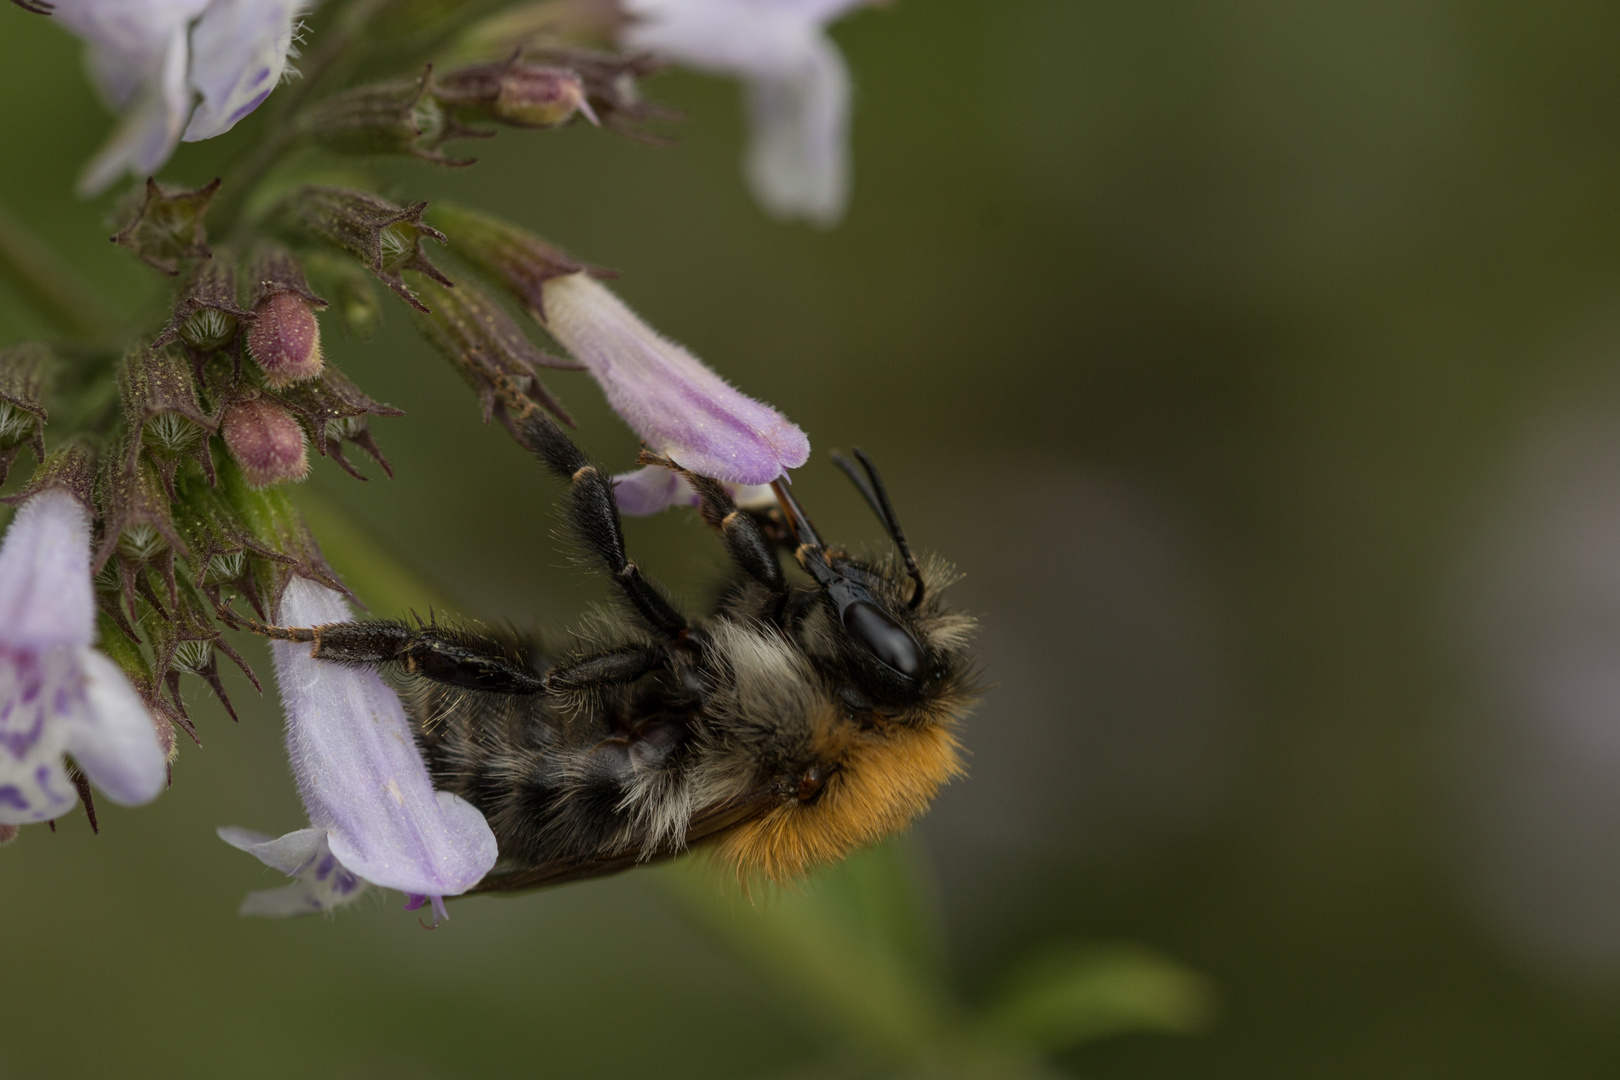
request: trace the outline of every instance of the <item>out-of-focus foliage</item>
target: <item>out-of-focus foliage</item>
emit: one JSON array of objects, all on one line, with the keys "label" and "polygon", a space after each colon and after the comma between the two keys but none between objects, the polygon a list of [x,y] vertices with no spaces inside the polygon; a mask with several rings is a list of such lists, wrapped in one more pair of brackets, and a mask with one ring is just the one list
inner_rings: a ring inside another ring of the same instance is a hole
[{"label": "out-of-focus foliage", "polygon": [[1205,1028],[1211,1010],[1206,983],[1179,965],[1141,948],[1042,944],[982,1007],[973,1008],[949,994],[946,964],[932,912],[932,889],[920,877],[912,845],[897,839],[818,875],[801,889],[765,895],[721,884],[695,859],[662,875],[705,926],[765,972],[789,997],[821,1018],[845,1055],[868,1058],[876,1067],[929,1076],[1009,1076],[1042,1074],[1041,1055],[1105,1036],[1138,1031],[1190,1034]]}]

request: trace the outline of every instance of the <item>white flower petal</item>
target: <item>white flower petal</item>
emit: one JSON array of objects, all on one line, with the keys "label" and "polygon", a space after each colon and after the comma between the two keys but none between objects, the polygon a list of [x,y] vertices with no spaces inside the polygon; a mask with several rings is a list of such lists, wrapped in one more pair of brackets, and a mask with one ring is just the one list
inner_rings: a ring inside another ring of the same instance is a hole
[{"label": "white flower petal", "polygon": [[782,218],[804,218],[824,227],[834,224],[843,216],[848,200],[850,173],[848,154],[849,76],[841,55],[821,35],[805,40],[803,55],[793,68],[773,77],[756,77],[747,82],[747,99],[752,139],[745,156],[745,172],[755,197],[770,213]]},{"label": "white flower petal", "polygon": [[0,545],[0,646],[36,651],[57,646],[88,646],[94,639],[95,604],[90,573],[90,518],[86,508],[63,488],[52,488],[30,498],[17,512]]},{"label": "white flower petal", "polygon": [[[630,516],[649,516],[674,506],[697,507],[702,502],[689,482],[679,473],[659,465],[650,465],[631,472],[615,475],[613,479],[616,503],[621,513]],[[725,484],[737,506],[747,509],[764,509],[776,504],[776,495],[770,485],[749,485]]]},{"label": "white flower petal", "polygon": [[156,80],[176,37],[208,4],[208,0],[55,0],[52,17],[87,43],[87,60],[92,77],[112,108],[121,109],[128,105],[143,85]]},{"label": "white flower petal", "polygon": [[698,506],[698,496],[683,476],[663,466],[649,465],[627,473],[615,475],[613,479],[616,503],[621,513],[631,516],[648,516],[662,511],[672,506]]},{"label": "white flower petal", "polygon": [[0,822],[13,824],[46,820],[71,809],[77,798],[63,767],[63,754],[71,754],[89,779],[115,802],[130,806],[154,799],[167,781],[165,757],[151,719],[141,699],[117,665],[88,646],[94,636],[94,601],[90,570],[90,526],[88,511],[63,488],[51,488],[30,498],[18,512],[0,545]]},{"label": "white flower petal", "polygon": [[184,141],[195,142],[223,134],[256,108],[278,84],[284,71],[302,0],[214,0],[192,32],[193,59],[190,84],[203,96],[184,134]]},{"label": "white flower petal", "polygon": [[222,827],[215,830],[218,836],[232,846],[253,855],[266,865],[290,876],[295,874],[315,857],[323,845],[324,834],[321,830],[310,828],[295,831],[276,838],[255,831],[234,827]]},{"label": "white flower petal", "polygon": [[[493,866],[497,855],[495,838],[480,812],[455,796],[435,792],[397,695],[373,672],[311,659],[308,645],[274,641],[271,646],[286,714],[288,753],[313,825],[326,831],[332,852],[352,872],[377,885],[429,896],[455,895],[473,887]],[[283,624],[305,626],[347,621],[352,617],[340,594],[301,578],[294,578],[285,592],[279,616]]]},{"label": "white flower petal", "polygon": [[621,44],[627,48],[657,53],[681,65],[721,76],[770,76],[792,65],[805,36],[819,31],[820,23],[790,10],[744,0],[632,0],[626,5],[634,17],[620,33]]},{"label": "white flower petal", "polygon": [[841,17],[857,7],[870,6],[875,0],[754,0],[754,2],[763,3],[775,10],[788,12],[821,25],[825,25]]},{"label": "white flower petal", "polygon": [[78,184],[81,195],[93,195],[103,190],[127,171],[139,176],[152,174],[166,161],[176,147],[191,106],[191,92],[186,84],[187,50],[186,29],[182,26],[174,32],[168,44],[161,66],[142,87],[136,101],[124,114],[110,139],[85,167]]},{"label": "white flower petal", "polygon": [[627,8],[634,16],[619,36],[624,47],[649,51],[694,69],[741,78],[747,83],[752,142],[746,154],[745,169],[752,191],[769,212],[782,217],[803,217],[823,226],[832,224],[844,213],[849,187],[847,136],[850,89],[848,72],[839,53],[823,32],[823,25],[858,5],[858,0],[628,0]]},{"label": "white flower petal", "polygon": [[164,790],[168,779],[166,757],[146,706],[119,666],[100,652],[86,648],[78,656],[83,678],[85,709],[61,721],[68,732],[67,749],[88,779],[114,803],[127,806],[141,805],[154,799]]}]

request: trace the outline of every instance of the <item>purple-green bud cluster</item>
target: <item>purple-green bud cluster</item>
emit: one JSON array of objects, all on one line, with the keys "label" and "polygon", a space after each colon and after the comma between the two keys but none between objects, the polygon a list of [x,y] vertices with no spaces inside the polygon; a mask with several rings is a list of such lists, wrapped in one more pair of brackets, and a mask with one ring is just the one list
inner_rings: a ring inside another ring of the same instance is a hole
[{"label": "purple-green bud cluster", "polygon": [[596,118],[588,101],[583,77],[565,68],[528,64],[515,57],[504,63],[476,65],[455,70],[434,81],[433,94],[442,105],[463,120],[494,122],[522,128],[556,127],[582,115],[595,124]]},{"label": "purple-green bud cluster", "polygon": [[416,78],[363,85],[336,95],[314,106],[301,120],[301,129],[314,143],[335,152],[363,155],[408,155],[440,165],[459,167],[473,164],[475,159],[450,157],[440,150],[445,143],[459,139],[492,137],[494,132],[473,126],[484,122],[520,128],[547,128],[561,126],[580,116],[597,124],[584,76],[566,67],[528,63],[515,56],[505,62],[473,65],[438,74],[430,67]]},{"label": "purple-green bud cluster", "polygon": [[[408,0],[364,30],[401,48],[436,26],[447,28],[430,54],[453,60],[345,89],[339,83],[356,66],[312,57],[314,74],[260,130],[263,141],[233,164],[232,180],[186,190],[149,179],[115,210],[115,242],[173,281],[168,310],[125,338],[0,348],[0,485],[27,447],[38,465],[11,502],[21,507],[0,543],[0,684],[20,686],[23,672],[48,669],[63,697],[82,695],[48,745],[0,743],[0,785],[22,776],[33,786],[0,800],[0,845],[14,837],[16,824],[48,820],[80,798],[95,825],[89,785],[130,806],[157,796],[181,733],[197,738],[180,689],[184,675],[201,680],[236,716],[220,674],[220,654],[261,683],[223,636],[234,601],[263,620],[310,626],[351,618],[344,592],[288,492],[321,456],[362,480],[351,446],[393,475],[370,427],[372,417],[402,415],[364,392],[335,366],[322,341],[327,312],[351,338],[370,338],[383,317],[384,285],[410,309],[413,324],[475,392],[486,422],[538,406],[573,424],[540,377],[543,369],[586,370],[650,452],[731,486],[767,485],[807,458],[805,434],[774,409],[745,396],[640,319],[601,282],[616,275],[573,258],[525,229],[471,210],[392,200],[330,155],[407,156],[444,166],[472,164],[443,151],[451,141],[494,136],[491,126],[540,130],[585,121],[653,142],[641,125],[673,115],[641,99],[638,82],[661,65],[650,53],[595,52],[637,26],[621,3],[575,0],[496,11],[469,30],[456,0]],[[221,835],[299,880],[286,891],[249,901],[264,913],[333,907],[375,883],[434,900],[468,890],[496,861],[494,834],[471,804],[448,805],[433,792],[396,695],[376,674],[319,662],[286,639],[272,647],[311,828],[275,840],[232,829]],[[192,129],[222,133],[268,95],[257,63],[246,83],[205,80]],[[166,158],[182,130],[157,108],[125,118],[163,126],[111,146],[143,176]],[[626,512],[651,512],[686,497],[629,477],[616,478]],[[208,39],[200,22],[187,40],[194,81],[229,41]],[[143,87],[141,101],[167,107],[156,86]],[[124,35],[122,21],[91,34]],[[343,873],[311,870],[338,860]]]},{"label": "purple-green bud cluster", "polygon": [[[102,625],[100,649],[118,665],[158,724],[166,754],[176,727],[195,737],[179,688],[182,674],[200,678],[229,708],[216,657],[221,652],[259,685],[249,666],[221,636],[220,609],[239,596],[262,618],[271,618],[289,581],[297,577],[342,590],[282,487],[310,472],[310,449],[364,480],[343,449],[353,443],[392,474],[369,429],[369,417],[401,414],[369,397],[325,359],[318,315],[329,303],[308,284],[306,261],[339,283],[348,322],[377,320],[366,279],[366,269],[403,290],[402,268],[436,274],[420,252],[420,238],[439,235],[420,223],[421,207],[402,210],[367,193],[315,188],[288,200],[286,211],[309,225],[291,247],[270,235],[244,236],[250,250],[209,246],[205,221],[218,181],[190,192],[150,183],[113,240],[177,282],[168,320],[161,330],[96,367],[36,343],[0,349],[0,483],[25,447],[40,464],[12,503],[25,504],[45,491],[64,490],[90,511],[90,563]],[[69,428],[47,454],[48,403],[57,400]]]}]

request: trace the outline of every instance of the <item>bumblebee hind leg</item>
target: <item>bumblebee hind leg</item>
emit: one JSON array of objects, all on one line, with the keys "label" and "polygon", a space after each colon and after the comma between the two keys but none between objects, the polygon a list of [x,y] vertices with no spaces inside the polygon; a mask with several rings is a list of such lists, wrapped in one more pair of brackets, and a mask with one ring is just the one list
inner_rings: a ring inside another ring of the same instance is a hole
[{"label": "bumblebee hind leg", "polygon": [[306,628],[273,626],[236,616],[230,621],[271,639],[311,644],[311,658],[354,666],[379,668],[396,665],[407,673],[459,688],[507,694],[536,694],[547,688],[544,679],[513,655],[515,650],[495,640],[462,630],[445,628],[432,624],[413,626],[401,621],[385,620],[333,623]]}]

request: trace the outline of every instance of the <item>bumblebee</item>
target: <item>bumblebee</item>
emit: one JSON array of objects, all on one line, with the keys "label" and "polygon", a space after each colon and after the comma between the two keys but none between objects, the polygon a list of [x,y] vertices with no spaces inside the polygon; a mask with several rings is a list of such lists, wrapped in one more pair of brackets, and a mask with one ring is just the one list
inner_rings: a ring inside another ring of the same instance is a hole
[{"label": "bumblebee", "polygon": [[[778,504],[767,511],[740,509],[722,484],[649,454],[642,459],[680,472],[699,494],[702,519],[717,531],[734,565],[710,616],[690,622],[627,555],[611,479],[534,403],[514,393],[504,396],[502,418],[516,439],[569,486],[561,507],[571,533],[623,600],[576,631],[581,648],[547,657],[520,636],[429,622],[363,621],[302,628],[254,626],[267,636],[310,644],[317,659],[380,669],[397,681],[436,788],[460,795],[484,813],[498,841],[500,860],[476,891],[518,890],[601,876],[704,843],[746,878],[791,879],[901,829],[925,809],[943,783],[963,772],[957,728],[972,702],[971,617],[941,604],[947,568],[915,559],[876,468],[858,449],[864,476],[846,459],[836,459],[885,524],[900,557],[866,562],[824,542],[784,482],[773,485]],[[779,555],[788,551],[809,580],[790,582]]]}]

